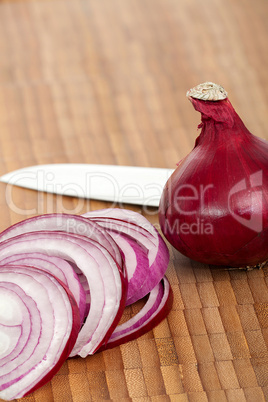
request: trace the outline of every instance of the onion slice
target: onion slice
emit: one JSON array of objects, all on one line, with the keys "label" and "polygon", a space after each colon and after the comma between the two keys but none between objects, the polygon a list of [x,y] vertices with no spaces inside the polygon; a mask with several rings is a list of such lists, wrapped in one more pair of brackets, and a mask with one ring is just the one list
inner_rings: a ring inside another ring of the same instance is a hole
[{"label": "onion slice", "polygon": [[[113,209],[106,209],[87,213],[83,216],[63,214],[48,214],[30,218],[11,226],[0,233],[0,397],[9,400],[22,397],[40,387],[52,378],[66,358],[78,355],[84,357],[95,352],[111,348],[134,339],[150,330],[166,317],[171,308],[173,295],[170,285],[165,275],[169,260],[169,253],[166,244],[156,229],[145,217],[132,211]],[[144,297],[144,307],[129,320],[119,325],[120,319],[126,304],[130,304]]]},{"label": "onion slice", "polygon": [[[42,230],[51,231],[64,232],[80,236],[84,236],[99,243],[109,251],[120,267],[122,274],[126,279],[127,272],[126,274],[125,263],[122,258],[120,250],[117,244],[109,234],[108,232],[95,222],[90,221],[82,216],[70,214],[58,213],[52,213],[50,214],[46,214],[26,219],[11,226],[2,232],[0,234],[0,242],[18,235],[31,232],[38,232]],[[84,288],[86,295],[86,305],[85,314],[88,314],[90,306],[90,293],[87,281],[82,272],[78,270],[77,273],[80,281]]]},{"label": "onion slice", "polygon": [[57,231],[80,235],[87,237],[98,242],[110,252],[120,266],[122,266],[122,258],[118,246],[108,233],[95,223],[90,221],[82,216],[69,214],[53,213],[51,214],[45,214],[26,219],[11,226],[0,233],[0,242],[15,236],[29,232],[44,231]]},{"label": "onion slice", "polygon": [[0,353],[0,398],[11,400],[22,397],[48,382],[59,369],[71,351],[76,340],[80,326],[78,307],[72,295],[64,284],[59,282],[55,277],[46,272],[32,267],[17,266],[2,266],[0,270],[0,299],[1,303],[0,318],[0,342],[2,346]]},{"label": "onion slice", "polygon": [[114,239],[119,247],[124,259],[125,265],[128,281],[128,288],[126,300],[126,306],[132,303],[132,300],[137,298],[140,293],[140,289],[146,280],[149,266],[148,250],[136,242],[132,237],[128,236],[123,233],[116,233],[111,230],[109,233]]},{"label": "onion slice", "polygon": [[39,252],[62,258],[73,263],[83,272],[87,279],[89,286],[91,298],[90,303],[90,309],[83,326],[80,331],[71,356],[78,354],[83,357],[93,353],[109,335],[118,322],[122,314],[124,303],[124,279],[114,259],[107,250],[98,243],[83,236],[68,234],[64,232],[43,231],[39,231],[34,233],[25,233],[9,239],[0,244],[0,261],[5,258],[16,253],[23,253],[29,250],[33,252]]},{"label": "onion slice", "polygon": [[69,263],[61,258],[57,257],[49,256],[44,254],[38,253],[26,253],[19,254],[17,253],[10,256],[1,261],[1,265],[23,265],[32,266],[43,270],[52,274],[67,286],[73,295],[76,301],[79,308],[81,326],[84,320],[86,312],[86,293],[78,278],[78,276],[73,269]]},{"label": "onion slice", "polygon": [[[164,275],[167,269],[169,261],[169,252],[166,244],[157,230],[144,216],[133,211],[121,209],[113,209],[112,208],[95,211],[91,211],[83,215],[85,217],[96,222],[107,230],[108,230],[111,235],[113,231],[113,239],[117,242],[117,236],[124,234],[135,240],[137,244],[147,249],[149,261],[149,267],[143,282],[139,288],[133,295],[127,299],[127,304],[133,303],[147,294],[157,285]],[[139,281],[139,272],[133,274],[133,283],[136,277]]]},{"label": "onion slice", "polygon": [[159,283],[150,293],[148,299],[142,309],[134,316],[127,321],[117,326],[107,343],[100,348],[100,350],[109,349],[135,339],[149,331],[161,322],[167,316],[171,309],[173,301],[173,295],[171,287],[166,277],[164,277]]}]

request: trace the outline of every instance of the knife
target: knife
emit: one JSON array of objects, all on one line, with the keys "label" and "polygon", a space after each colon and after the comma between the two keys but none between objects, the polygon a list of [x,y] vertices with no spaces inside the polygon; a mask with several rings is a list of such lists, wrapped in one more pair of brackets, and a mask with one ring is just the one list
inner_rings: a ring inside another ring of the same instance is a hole
[{"label": "knife", "polygon": [[173,169],[129,166],[125,166],[94,164],[84,164],[74,163],[58,164],[53,164],[40,165],[25,167],[8,173],[0,177],[0,181],[8,184],[44,192],[52,193],[60,195],[114,202],[117,203],[125,203],[158,207],[162,191],[166,182],[174,170]]}]

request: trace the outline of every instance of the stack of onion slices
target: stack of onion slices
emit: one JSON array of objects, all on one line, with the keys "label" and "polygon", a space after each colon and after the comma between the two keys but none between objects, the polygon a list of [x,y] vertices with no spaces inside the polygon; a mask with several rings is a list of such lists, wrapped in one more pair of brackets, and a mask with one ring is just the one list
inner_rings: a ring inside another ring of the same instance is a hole
[{"label": "stack of onion slices", "polygon": [[[24,220],[0,233],[0,398],[10,400],[23,397],[42,386],[52,378],[67,358],[78,355],[84,357],[134,339],[150,330],[168,315],[172,304],[172,293],[170,285],[165,275],[169,260],[169,254],[166,244],[154,226],[143,216],[132,211],[120,209],[106,209],[87,213],[83,216],[64,214],[47,214]],[[138,313],[127,321],[118,325],[125,307],[131,304],[144,297],[144,305]]]}]

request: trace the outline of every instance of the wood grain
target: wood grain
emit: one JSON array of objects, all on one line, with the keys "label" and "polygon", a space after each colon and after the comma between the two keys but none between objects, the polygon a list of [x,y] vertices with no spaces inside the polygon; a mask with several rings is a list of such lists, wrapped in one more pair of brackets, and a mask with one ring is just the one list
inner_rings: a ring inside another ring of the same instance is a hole
[{"label": "wood grain", "polygon": [[[250,131],[262,138],[268,139],[267,125],[268,107],[268,31],[267,20],[268,4],[266,0],[219,1],[177,0],[8,0],[0,2],[0,174],[33,164],[65,162],[120,164],[173,168],[193,147],[200,118],[185,97],[186,90],[207,80],[219,83],[225,87],[234,106]],[[132,342],[87,358],[70,358],[50,383],[22,400],[32,402],[135,401],[139,402],[226,401],[243,401],[258,402],[268,400],[268,269],[248,272],[215,270],[187,259],[170,247],[171,259],[167,274],[174,292],[173,308],[168,318],[147,334]],[[84,213],[88,210],[108,207],[109,203],[60,197],[17,188],[7,190],[5,184],[0,184],[1,230],[27,217],[50,212]],[[126,205],[126,207],[142,213],[159,228],[157,210]],[[135,312],[134,306],[125,312],[125,319]]]}]

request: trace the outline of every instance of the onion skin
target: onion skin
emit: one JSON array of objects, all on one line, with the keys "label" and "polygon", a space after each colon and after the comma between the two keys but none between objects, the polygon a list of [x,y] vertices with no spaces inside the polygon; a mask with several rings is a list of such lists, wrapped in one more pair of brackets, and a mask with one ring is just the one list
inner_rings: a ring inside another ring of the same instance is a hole
[{"label": "onion skin", "polygon": [[168,241],[183,254],[194,260],[211,265],[233,267],[247,267],[259,265],[268,259],[268,143],[250,133],[232,106],[228,98],[217,101],[205,101],[189,97],[195,109],[201,113],[201,132],[191,153],[184,158],[165,185],[160,202],[159,211],[159,219],[161,228]]}]

